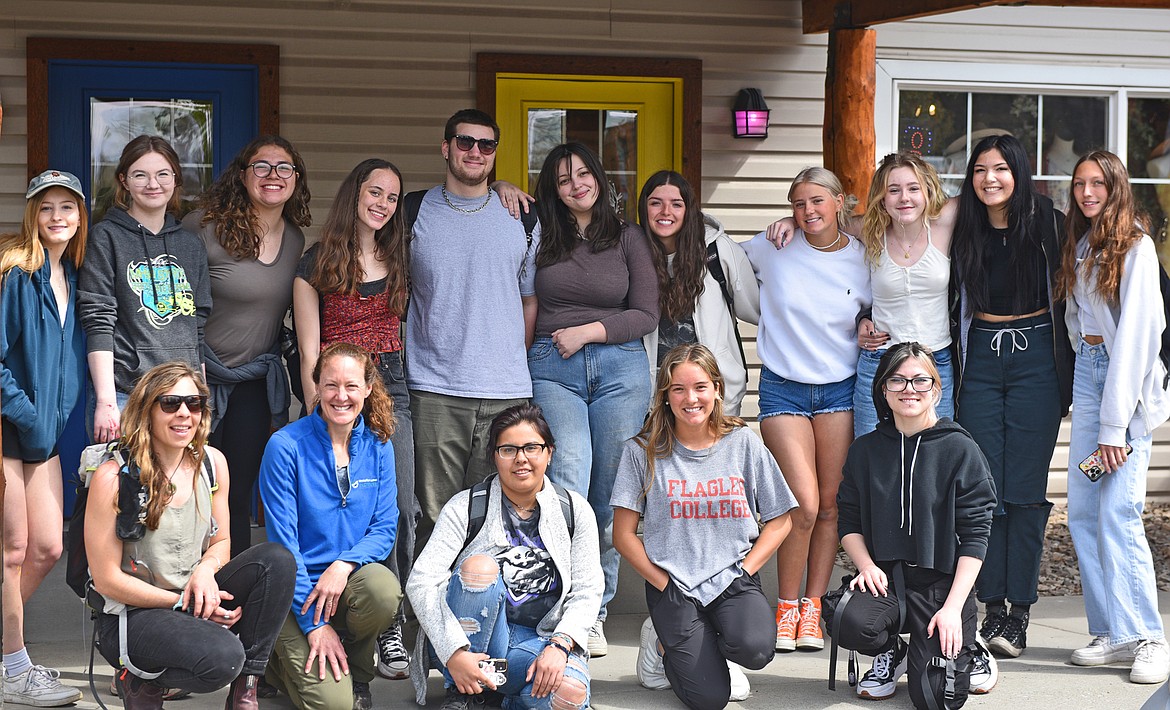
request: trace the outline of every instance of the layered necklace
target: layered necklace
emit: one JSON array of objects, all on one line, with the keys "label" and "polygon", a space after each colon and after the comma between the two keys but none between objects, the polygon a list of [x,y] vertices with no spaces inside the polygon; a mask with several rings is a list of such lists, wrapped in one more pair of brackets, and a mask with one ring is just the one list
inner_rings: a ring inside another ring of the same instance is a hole
[{"label": "layered necklace", "polygon": [[443,197],[449,207],[458,212],[466,214],[473,214],[484,210],[493,198],[494,194],[494,190],[489,186],[487,194],[483,203],[472,209],[460,207],[453,203],[445,186],[441,187]]}]

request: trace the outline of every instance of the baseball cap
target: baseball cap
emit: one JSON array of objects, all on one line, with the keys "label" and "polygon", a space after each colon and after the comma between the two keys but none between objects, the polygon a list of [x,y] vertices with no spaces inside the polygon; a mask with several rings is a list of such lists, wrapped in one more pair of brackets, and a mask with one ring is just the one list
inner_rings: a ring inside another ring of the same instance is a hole
[{"label": "baseball cap", "polygon": [[82,190],[82,186],[78,178],[69,172],[51,170],[47,170],[31,180],[26,195],[26,200],[31,198],[37,194],[53,187],[61,187],[71,191],[84,201],[85,197]]}]

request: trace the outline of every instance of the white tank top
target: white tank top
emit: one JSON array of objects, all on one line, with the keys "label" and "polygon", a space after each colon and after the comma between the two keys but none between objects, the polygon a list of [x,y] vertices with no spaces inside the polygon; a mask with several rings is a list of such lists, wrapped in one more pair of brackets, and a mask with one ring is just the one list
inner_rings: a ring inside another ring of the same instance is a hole
[{"label": "white tank top", "polygon": [[873,321],[877,329],[890,334],[888,345],[914,341],[936,350],[949,346],[951,342],[947,301],[950,275],[950,259],[932,244],[929,221],[927,227],[927,246],[922,256],[910,267],[897,265],[890,256],[887,247],[883,247],[879,263],[871,272]]}]

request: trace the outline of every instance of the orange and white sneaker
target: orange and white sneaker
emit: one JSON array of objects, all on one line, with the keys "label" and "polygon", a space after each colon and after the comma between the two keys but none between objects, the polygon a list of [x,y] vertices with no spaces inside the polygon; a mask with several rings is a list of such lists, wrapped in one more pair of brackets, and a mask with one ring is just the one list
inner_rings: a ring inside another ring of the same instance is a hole
[{"label": "orange and white sneaker", "polygon": [[824,641],[821,628],[821,602],[819,598],[812,599],[802,598],[799,603],[800,620],[797,631],[795,643],[797,648],[805,650],[819,650],[824,648]]},{"label": "orange and white sneaker", "polygon": [[776,616],[777,629],[775,650],[780,651],[792,651],[796,649],[797,628],[800,622],[800,615],[798,603],[788,603],[782,600],[778,604]]}]

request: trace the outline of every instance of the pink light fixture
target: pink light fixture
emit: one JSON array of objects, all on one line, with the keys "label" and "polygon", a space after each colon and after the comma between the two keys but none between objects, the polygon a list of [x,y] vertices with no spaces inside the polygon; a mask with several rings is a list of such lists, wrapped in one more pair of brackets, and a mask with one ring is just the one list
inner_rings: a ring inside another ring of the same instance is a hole
[{"label": "pink light fixture", "polygon": [[733,137],[738,138],[767,138],[770,111],[763,98],[761,91],[756,88],[745,88],[740,90],[734,104],[733,111]]}]

